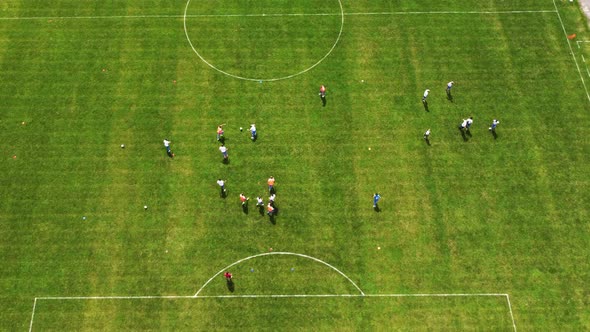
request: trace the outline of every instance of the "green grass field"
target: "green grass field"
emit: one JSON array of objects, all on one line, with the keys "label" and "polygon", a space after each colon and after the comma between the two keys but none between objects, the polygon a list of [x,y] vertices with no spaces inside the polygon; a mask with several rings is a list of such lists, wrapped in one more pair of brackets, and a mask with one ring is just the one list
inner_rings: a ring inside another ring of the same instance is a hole
[{"label": "green grass field", "polygon": [[[0,3],[0,237],[0,331],[122,330],[262,330],[319,331],[416,330],[571,331],[590,330],[590,232],[588,208],[590,204],[590,89],[590,30],[579,8],[567,0],[374,0],[140,1],[6,0]],[[276,177],[278,216],[272,222],[254,206],[256,195],[268,199],[267,177]],[[214,129],[223,122],[230,162],[223,164]],[[457,127],[469,115],[475,118],[469,135],[462,136]],[[248,213],[243,212],[237,195],[242,192],[251,198]],[[220,199],[217,178],[227,180],[228,196]],[[171,139],[175,158],[167,158],[162,139]],[[327,103],[323,108],[317,91],[322,84],[328,88]],[[252,143],[246,128],[256,122],[259,139]],[[372,194],[381,193],[380,212],[372,209]],[[446,82],[456,81],[451,102],[445,94]],[[235,277],[231,288],[221,274],[228,267]],[[500,119],[496,137],[487,129],[494,118]],[[420,100],[427,87],[431,90],[426,111]],[[421,136],[430,127],[430,146]]]}]

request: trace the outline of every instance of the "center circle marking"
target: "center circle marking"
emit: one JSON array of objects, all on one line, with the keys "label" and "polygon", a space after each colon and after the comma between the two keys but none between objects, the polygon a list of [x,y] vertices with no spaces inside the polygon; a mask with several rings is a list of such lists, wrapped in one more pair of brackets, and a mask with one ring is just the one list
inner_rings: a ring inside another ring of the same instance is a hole
[{"label": "center circle marking", "polygon": [[340,29],[337,37],[335,41],[329,51],[320,59],[315,63],[309,67],[301,71],[291,75],[273,78],[258,78],[246,77],[232,74],[221,69],[215,66],[205,59],[197,50],[193,44],[189,36],[187,26],[187,14],[188,10],[191,0],[187,0],[184,12],[183,18],[183,22],[185,35],[190,46],[197,56],[206,64],[213,69],[228,76],[239,79],[251,81],[260,81],[258,82],[268,81],[266,82],[288,79],[305,73],[312,69],[318,65],[326,59],[332,52],[335,48],[339,41],[343,31],[344,23],[344,13],[343,6],[341,0],[337,0],[340,8],[340,12],[341,20]]}]

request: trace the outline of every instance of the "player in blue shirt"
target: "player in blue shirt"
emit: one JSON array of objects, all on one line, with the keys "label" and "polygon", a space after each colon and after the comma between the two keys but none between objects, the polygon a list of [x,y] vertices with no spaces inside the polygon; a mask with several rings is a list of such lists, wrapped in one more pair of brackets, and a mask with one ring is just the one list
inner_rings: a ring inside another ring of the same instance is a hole
[{"label": "player in blue shirt", "polygon": [[373,197],[373,207],[376,208],[378,207],[378,203],[381,197],[379,194],[380,193],[375,193]]}]

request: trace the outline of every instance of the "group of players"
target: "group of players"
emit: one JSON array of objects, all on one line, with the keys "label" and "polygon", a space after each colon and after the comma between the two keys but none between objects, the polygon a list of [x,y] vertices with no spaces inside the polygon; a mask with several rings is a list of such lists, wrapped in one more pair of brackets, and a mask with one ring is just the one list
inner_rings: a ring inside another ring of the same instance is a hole
[{"label": "group of players", "polygon": [[[458,127],[461,133],[465,140],[465,133],[469,134],[470,128],[473,122],[473,117],[466,118],[468,119],[463,119],[461,123]],[[446,91],[447,99],[453,102],[453,97],[451,91],[455,83],[454,81],[447,82]],[[500,121],[494,118],[490,125],[489,130],[496,138],[496,128]],[[424,92],[422,100],[423,105],[426,111],[428,111],[428,105],[427,98],[431,90],[427,89]],[[430,145],[430,138],[431,130],[429,127],[424,133],[423,137],[426,142]]]}]

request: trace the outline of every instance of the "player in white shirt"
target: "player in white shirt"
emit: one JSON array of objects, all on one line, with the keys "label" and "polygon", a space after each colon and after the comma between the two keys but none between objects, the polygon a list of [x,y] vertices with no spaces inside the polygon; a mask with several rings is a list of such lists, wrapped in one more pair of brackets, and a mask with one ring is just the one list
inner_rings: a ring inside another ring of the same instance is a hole
[{"label": "player in white shirt", "polygon": [[466,129],[469,130],[471,125],[472,125],[473,121],[473,117],[469,117],[466,121],[467,121],[466,124]]},{"label": "player in white shirt", "polygon": [[465,130],[467,127],[468,121],[467,119],[463,119],[463,120],[460,126],[459,127],[460,130]]},{"label": "player in white shirt", "polygon": [[447,83],[446,92],[449,96],[451,94],[451,90],[454,84],[454,81],[451,81]]},{"label": "player in white shirt", "polygon": [[171,150],[170,143],[171,145],[171,141],[167,140],[169,139],[165,139],[164,138],[163,143],[166,149],[168,156],[172,158],[174,155]]},{"label": "player in white shirt", "polygon": [[430,91],[429,89],[426,89],[424,92],[422,100],[423,103],[425,103]]},{"label": "player in white shirt", "polygon": [[219,149],[223,156],[224,160],[228,160],[228,154],[227,149],[228,151],[227,147],[226,147],[222,144],[219,148]]},{"label": "player in white shirt", "polygon": [[221,179],[218,179],[217,182],[220,188],[220,195],[221,197],[225,197],[226,191],[225,185],[225,181]]},{"label": "player in white shirt", "polygon": [[257,139],[257,132],[255,124],[251,124],[251,125],[249,130],[251,134],[251,140],[254,141]]}]

